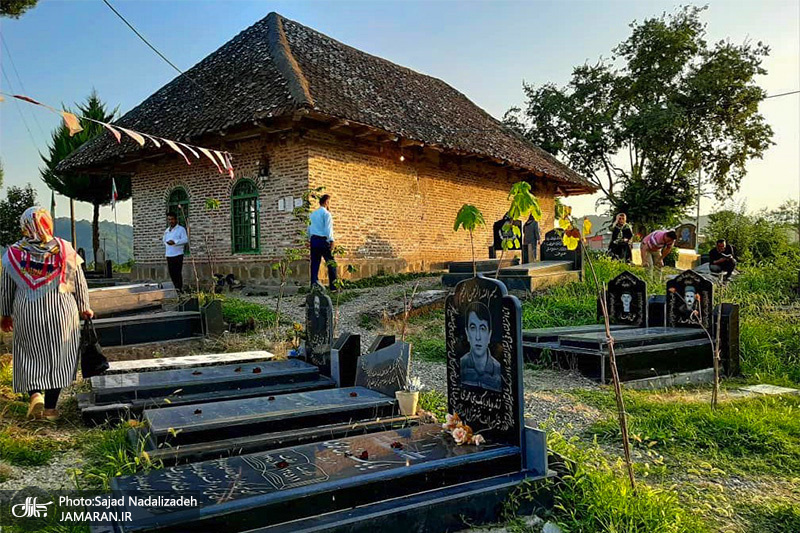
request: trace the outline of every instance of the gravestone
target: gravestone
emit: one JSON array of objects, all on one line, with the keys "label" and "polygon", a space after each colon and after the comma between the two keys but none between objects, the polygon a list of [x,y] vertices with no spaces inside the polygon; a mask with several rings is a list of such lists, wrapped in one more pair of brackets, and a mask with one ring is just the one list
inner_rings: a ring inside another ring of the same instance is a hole
[{"label": "gravestone", "polygon": [[647,327],[666,327],[666,295],[651,295],[648,299]]},{"label": "gravestone", "polygon": [[[720,356],[725,375],[729,377],[740,375],[740,339],[739,316],[739,304],[721,303],[721,310],[720,347]],[[717,318],[717,312],[718,304],[714,311],[714,322]],[[712,333],[712,338],[716,338],[716,328]]]},{"label": "gravestone", "polygon": [[629,325],[637,327],[647,327],[647,290],[645,282],[630,272],[625,271],[613,279],[608,284],[606,299],[609,316],[610,324],[621,325]]},{"label": "gravestone", "polygon": [[333,340],[333,305],[330,298],[319,284],[315,284],[306,298],[306,335],[305,352],[307,362],[319,367],[322,374],[331,376],[331,368],[330,353]]},{"label": "gravestone", "polygon": [[331,354],[331,376],[336,382],[338,387],[352,387],[355,383],[355,378],[358,364],[358,360],[361,354],[361,339],[360,334],[344,333],[334,342]]},{"label": "gravestone", "polygon": [[677,239],[674,245],[678,248],[695,250],[697,243],[697,234],[696,236],[697,227],[693,224],[683,224],[676,229]]},{"label": "gravestone", "polygon": [[562,240],[562,233],[554,228],[546,234],[541,246],[540,260],[545,261],[572,261],[574,270],[580,269],[582,265],[581,256],[581,244],[574,250],[569,250],[564,244]]},{"label": "gravestone", "polygon": [[666,327],[703,327],[710,331],[712,322],[713,292],[713,283],[699,274],[691,270],[686,270],[667,282],[666,321]]},{"label": "gravestone", "polygon": [[375,337],[369,347],[367,353],[371,353],[390,346],[396,342],[396,337],[393,335],[386,335],[380,334]]},{"label": "gravestone", "polygon": [[84,272],[86,271],[86,253],[83,247],[79,248],[78,247],[77,254],[82,260],[81,267]]},{"label": "gravestone", "polygon": [[105,264],[106,258],[104,249],[101,247],[99,247],[95,256],[95,262],[94,260],[95,267],[95,271],[100,272],[104,272],[105,268]]},{"label": "gravestone", "polygon": [[504,284],[496,280],[478,276],[459,283],[445,305],[445,328],[447,360],[448,412],[456,414],[476,432],[480,432],[490,442],[500,441],[519,445],[523,424],[521,407],[522,389],[522,360],[521,307],[517,298],[508,294]]},{"label": "gravestone", "polygon": [[403,389],[407,385],[410,368],[410,355],[411,349],[410,345],[404,342],[397,342],[385,348],[361,356],[358,360],[358,365],[355,378],[355,386],[362,387],[376,391],[393,398],[396,392]]},{"label": "gravestone", "polygon": [[[522,223],[518,220],[512,220],[505,217],[493,223],[493,248],[495,251],[499,251],[503,250],[503,239],[510,239],[512,240],[517,239],[517,246],[514,246],[514,242],[511,242],[511,247],[507,250],[520,250],[522,242]],[[511,227],[504,231],[503,228],[507,223],[517,227],[520,232],[519,236],[516,235]]]}]

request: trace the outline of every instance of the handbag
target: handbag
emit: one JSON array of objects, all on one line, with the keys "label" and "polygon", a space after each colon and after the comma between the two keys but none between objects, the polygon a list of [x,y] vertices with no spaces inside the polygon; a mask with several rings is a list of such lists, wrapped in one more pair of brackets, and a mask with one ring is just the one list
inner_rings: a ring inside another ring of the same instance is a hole
[{"label": "handbag", "polygon": [[84,379],[103,374],[109,369],[109,362],[102,352],[102,348],[99,342],[99,338],[94,327],[91,319],[87,318],[84,322],[81,334],[80,345],[80,350],[81,372]]}]

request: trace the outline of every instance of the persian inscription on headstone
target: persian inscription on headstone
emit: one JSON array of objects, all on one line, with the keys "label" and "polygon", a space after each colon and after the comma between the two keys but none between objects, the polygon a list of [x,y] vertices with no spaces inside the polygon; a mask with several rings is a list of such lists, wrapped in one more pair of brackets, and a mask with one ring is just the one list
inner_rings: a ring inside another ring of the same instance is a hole
[{"label": "persian inscription on headstone", "polygon": [[320,373],[330,377],[330,353],[333,340],[333,305],[330,298],[319,284],[315,284],[306,298],[306,361],[320,368]]},{"label": "persian inscription on headstone", "polygon": [[521,306],[516,297],[508,295],[505,285],[495,280],[478,276],[459,283],[445,305],[445,328],[447,359],[448,411],[456,414],[476,432],[481,432],[487,440],[519,445],[522,422],[521,396],[522,376]]},{"label": "persian inscription on headstone", "polygon": [[[503,249],[502,243],[504,239],[517,240],[516,246],[512,245],[508,250],[520,250],[522,242],[522,223],[518,220],[512,220],[509,218],[505,217],[493,223],[493,248],[499,251]],[[520,232],[518,236],[516,235],[511,227],[504,229],[507,224],[516,226]]]},{"label": "persian inscription on headstone", "polygon": [[410,367],[410,345],[404,342],[397,342],[387,347],[359,357],[354,385],[371,389],[391,397],[395,397],[395,392],[404,388],[407,383]]},{"label": "persian inscription on headstone", "polygon": [[609,281],[606,297],[610,323],[618,325],[630,325],[638,327],[647,327],[647,288],[645,282],[630,272],[626,271]]},{"label": "persian inscription on headstone", "polygon": [[713,288],[713,283],[699,274],[691,270],[686,270],[667,282],[666,323],[667,327],[704,327],[710,331],[712,322]]},{"label": "persian inscription on headstone", "polygon": [[697,238],[696,233],[697,229],[694,224],[683,224],[676,229],[677,239],[675,245],[677,248],[688,249],[695,249],[697,242]]},{"label": "persian inscription on headstone", "polygon": [[541,245],[541,250],[540,259],[543,261],[573,261],[573,268],[580,268],[580,256],[581,250],[580,245],[574,250],[569,250],[564,244],[562,240],[562,235],[560,231],[553,229],[545,234],[545,237]]}]

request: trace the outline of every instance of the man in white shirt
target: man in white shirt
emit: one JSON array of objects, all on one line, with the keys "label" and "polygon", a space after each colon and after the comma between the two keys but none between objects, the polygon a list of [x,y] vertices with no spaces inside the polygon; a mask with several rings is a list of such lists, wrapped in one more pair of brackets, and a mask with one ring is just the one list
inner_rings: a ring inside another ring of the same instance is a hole
[{"label": "man in white shirt", "polygon": [[326,194],[319,199],[320,207],[311,214],[308,232],[310,238],[311,280],[312,286],[318,282],[320,262],[325,259],[327,264],[330,290],[335,292],[336,268],[329,263],[333,261],[334,237],[332,216],[330,212],[330,195]]},{"label": "man in white shirt", "polygon": [[188,236],[185,228],[178,224],[177,216],[173,211],[167,214],[168,226],[164,233],[163,240],[166,250],[165,254],[170,277],[177,291],[181,291],[183,286],[182,272],[184,255],[184,248],[188,241]]}]

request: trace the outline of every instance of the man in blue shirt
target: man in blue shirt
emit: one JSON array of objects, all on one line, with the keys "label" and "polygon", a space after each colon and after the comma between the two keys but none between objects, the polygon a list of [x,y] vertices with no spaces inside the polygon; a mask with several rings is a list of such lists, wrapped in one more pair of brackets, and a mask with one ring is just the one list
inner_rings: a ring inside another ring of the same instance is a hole
[{"label": "man in blue shirt", "polygon": [[332,216],[330,212],[330,195],[326,194],[319,199],[320,207],[311,214],[308,232],[310,239],[311,273],[311,285],[318,283],[320,260],[325,259],[327,264],[330,290],[335,292],[336,267],[331,264],[333,260],[334,238]]}]

